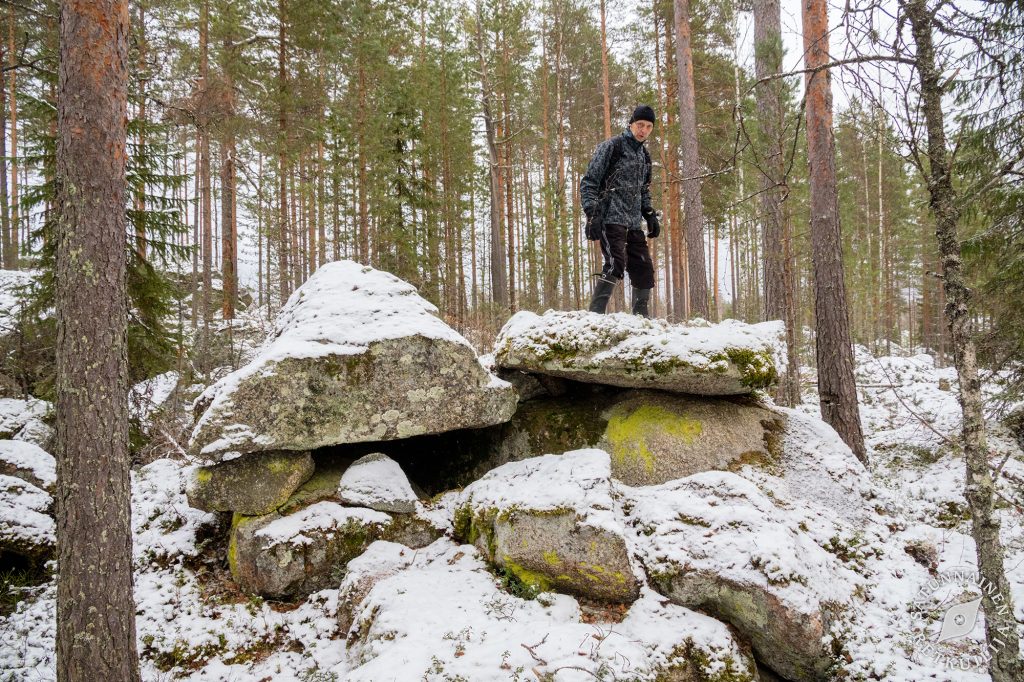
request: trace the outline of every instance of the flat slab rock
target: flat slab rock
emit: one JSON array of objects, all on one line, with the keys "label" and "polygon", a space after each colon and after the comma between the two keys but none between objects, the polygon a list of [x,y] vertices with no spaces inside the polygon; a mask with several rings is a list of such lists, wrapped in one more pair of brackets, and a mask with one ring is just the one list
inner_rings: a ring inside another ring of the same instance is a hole
[{"label": "flat slab rock", "polygon": [[586,382],[633,388],[653,388],[689,394],[714,396],[739,395],[770,386],[777,379],[776,356],[784,329],[781,322],[767,322],[753,325],[733,320],[715,324],[698,321],[685,325],[646,319],[622,313],[604,315],[579,311],[548,311],[542,315],[524,311],[512,316],[497,336],[494,354],[496,366],[508,370],[514,369]]},{"label": "flat slab rock", "polygon": [[483,472],[505,462],[581,448],[596,447],[610,453],[613,478],[629,485],[658,484],[708,470],[737,470],[745,465],[772,466],[779,461],[787,415],[746,398],[694,396],[651,390],[608,390],[578,391],[560,398],[542,398],[523,403],[511,421],[500,428],[500,435],[488,455],[478,466]]},{"label": "flat slab rock", "polygon": [[197,398],[195,409],[200,415],[189,442],[192,453],[211,459],[264,450],[309,450],[337,444],[396,439],[466,428],[478,428],[505,422],[512,416],[518,400],[514,387],[489,373],[479,362],[471,344],[436,316],[437,308],[417,294],[415,287],[388,273],[347,260],[324,264],[294,293],[280,313],[275,330],[252,362],[218,381]]}]

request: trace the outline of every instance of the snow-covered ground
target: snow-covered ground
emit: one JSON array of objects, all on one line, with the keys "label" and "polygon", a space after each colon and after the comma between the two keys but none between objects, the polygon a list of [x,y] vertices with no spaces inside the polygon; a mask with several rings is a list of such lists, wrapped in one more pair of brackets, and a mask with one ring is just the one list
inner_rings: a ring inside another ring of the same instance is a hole
[{"label": "snow-covered ground", "polygon": [[[444,538],[418,551],[380,542],[354,563],[344,585],[314,594],[297,606],[272,603],[238,593],[222,565],[225,533],[213,515],[190,508],[183,492],[190,464],[162,458],[132,473],[138,642],[145,680],[291,681],[366,680],[534,680],[554,671],[553,680],[647,680],[686,638],[710,652],[709,663],[721,671],[733,644],[728,630],[719,622],[675,605],[647,588],[629,611],[594,613],[565,595],[544,594],[531,601],[511,595],[485,566],[474,549]],[[863,422],[871,456],[870,517],[849,535],[835,538],[862,603],[848,623],[847,680],[982,682],[987,674],[952,669],[933,659],[921,640],[932,641],[939,626],[926,611],[946,588],[933,580],[960,567],[970,572],[976,559],[962,496],[964,465],[946,439],[955,439],[959,415],[954,371],[936,368],[928,356],[874,358],[858,351],[857,373]],[[54,680],[55,587],[52,583],[35,588],[10,616],[0,619],[0,680]],[[1024,623],[1024,531],[1020,511],[1005,503],[999,505],[1017,620]],[[779,491],[779,498],[798,498],[787,521],[816,537],[844,514],[842,504],[819,500],[817,518],[804,503],[815,491]],[[996,463],[1009,454],[1003,469],[1018,480],[1024,479],[1024,458],[1009,434],[995,427],[989,437]],[[384,576],[353,613],[343,613],[360,576],[378,571]],[[978,627],[959,644],[964,654],[981,653]],[[829,447],[828,439],[808,430],[808,447]],[[451,494],[433,511],[440,519],[451,513]],[[818,411],[812,390],[800,411],[813,415]],[[989,400],[999,396],[997,383],[984,386]],[[339,628],[339,617],[353,623],[350,629]],[[1001,482],[1005,495],[1013,496],[1007,481]]]}]

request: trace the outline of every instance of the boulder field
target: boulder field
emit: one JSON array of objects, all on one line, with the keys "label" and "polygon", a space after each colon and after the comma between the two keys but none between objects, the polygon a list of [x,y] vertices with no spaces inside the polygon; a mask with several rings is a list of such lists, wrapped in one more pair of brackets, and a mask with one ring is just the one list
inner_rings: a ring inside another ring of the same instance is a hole
[{"label": "boulder field", "polygon": [[[190,451],[197,459],[187,491],[191,506],[232,515],[227,558],[232,576],[244,592],[293,601],[327,587],[340,588],[338,619],[349,630],[349,646],[369,660],[386,645],[372,635],[390,615],[381,609],[416,607],[398,586],[409,572],[451,574],[458,566],[469,586],[489,571],[509,592],[532,599],[545,595],[664,617],[683,633],[679,620],[702,618],[728,629],[730,680],[760,680],[755,660],[788,680],[827,680],[841,662],[843,631],[863,579],[848,564],[836,538],[850,538],[866,516],[861,465],[828,427],[803,413],[774,407],[764,393],[778,375],[779,323],[676,325],[624,315],[577,312],[517,313],[496,337],[494,358],[482,358],[411,286],[385,272],[343,261],[324,265],[291,297],[271,335],[253,361],[209,387],[197,401]],[[697,680],[707,657],[691,636],[689,657],[665,679]],[[458,480],[458,485],[427,486],[425,471],[436,481]]]}]

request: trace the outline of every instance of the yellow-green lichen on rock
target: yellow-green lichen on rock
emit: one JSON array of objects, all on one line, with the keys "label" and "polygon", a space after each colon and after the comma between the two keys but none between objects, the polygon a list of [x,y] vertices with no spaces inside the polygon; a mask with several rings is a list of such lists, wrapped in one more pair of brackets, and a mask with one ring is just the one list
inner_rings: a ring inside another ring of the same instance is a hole
[{"label": "yellow-green lichen on rock", "polygon": [[458,539],[475,545],[488,562],[521,583],[599,601],[625,603],[633,602],[639,596],[639,586],[632,568],[621,524],[617,519],[611,486],[610,467],[607,453],[596,450],[579,450],[557,455],[550,455],[507,464],[493,470],[463,491],[454,515],[455,534]]},{"label": "yellow-green lichen on rock", "polygon": [[247,454],[227,461],[196,469],[186,488],[186,493],[191,506],[206,511],[230,511],[250,515],[260,515],[270,513],[285,503],[294,492],[314,474],[314,464],[309,452],[278,451]]},{"label": "yellow-green lichen on rock", "polygon": [[735,467],[738,460],[755,461],[761,456],[767,461],[774,455],[767,449],[774,426],[784,420],[782,416],[746,399],[682,396],[660,391],[632,391],[622,394],[605,412],[608,421],[605,434],[598,444],[611,454],[612,472],[616,478],[630,485],[654,485],[710,470],[725,470]]},{"label": "yellow-green lichen on rock", "polygon": [[670,411],[659,405],[644,404],[631,411],[625,410],[613,410],[608,422],[606,433],[614,466],[623,468],[636,466],[639,462],[651,474],[655,469],[655,456],[648,445],[648,437],[658,434],[676,439],[689,446],[701,433],[701,421]]}]

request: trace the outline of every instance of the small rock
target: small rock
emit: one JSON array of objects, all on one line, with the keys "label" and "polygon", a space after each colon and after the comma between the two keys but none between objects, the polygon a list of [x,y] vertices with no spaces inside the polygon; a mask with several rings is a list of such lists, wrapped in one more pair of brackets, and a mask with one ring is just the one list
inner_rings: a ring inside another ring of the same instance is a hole
[{"label": "small rock", "polygon": [[904,550],[909,555],[919,564],[923,566],[933,575],[937,574],[938,564],[938,551],[934,543],[926,540],[912,540],[905,545]]},{"label": "small rock", "polygon": [[337,491],[339,499],[346,504],[363,506],[380,511],[399,513],[411,513],[415,511],[418,499],[400,465],[386,455],[379,453],[372,453],[361,458],[352,464],[343,474],[340,480]]},{"label": "small rock", "polygon": [[364,554],[349,561],[346,575],[341,585],[338,600],[338,618],[339,630],[343,633],[347,633],[355,619],[360,605],[372,588],[379,582],[396,574],[410,565],[415,552],[402,544],[384,541],[377,541],[370,545]]}]

